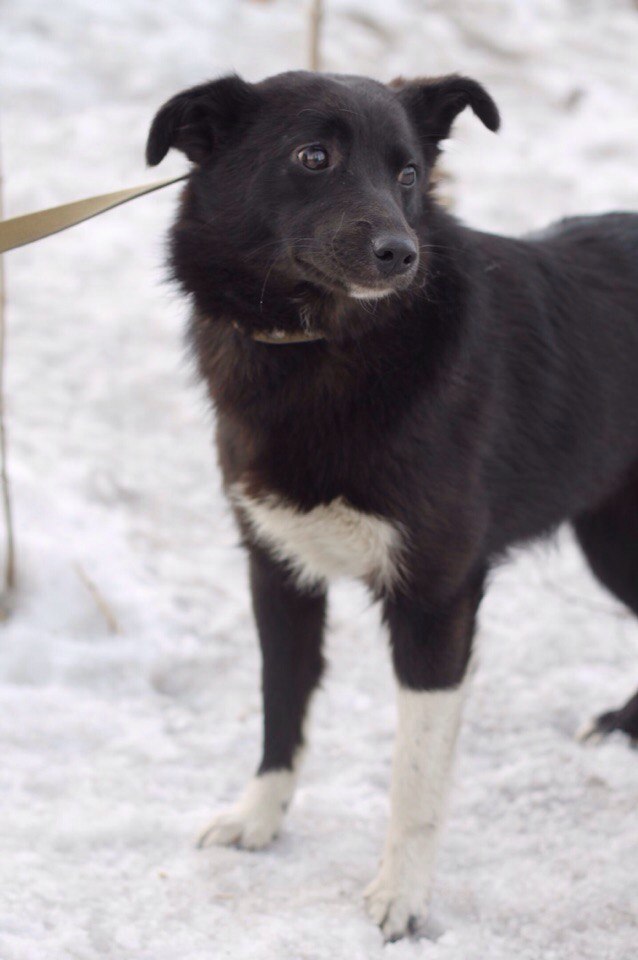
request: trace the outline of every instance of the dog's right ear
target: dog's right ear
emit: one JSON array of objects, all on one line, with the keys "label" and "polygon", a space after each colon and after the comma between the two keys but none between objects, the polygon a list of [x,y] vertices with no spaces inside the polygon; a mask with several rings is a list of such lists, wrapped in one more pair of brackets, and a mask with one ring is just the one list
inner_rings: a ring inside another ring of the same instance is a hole
[{"label": "dog's right ear", "polygon": [[258,95],[254,86],[244,81],[236,75],[228,76],[194,87],[175,96],[162,106],[153,120],[146,145],[146,160],[149,165],[154,166],[160,163],[171,147],[180,150],[194,163],[201,163],[230,135],[232,131],[258,107]]}]

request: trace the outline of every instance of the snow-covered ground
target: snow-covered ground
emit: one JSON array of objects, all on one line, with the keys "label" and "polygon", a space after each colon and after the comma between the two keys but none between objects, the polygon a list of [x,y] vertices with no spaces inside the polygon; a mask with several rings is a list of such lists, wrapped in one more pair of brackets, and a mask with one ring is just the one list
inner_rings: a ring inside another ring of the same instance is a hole
[{"label": "snow-covered ground", "polygon": [[[210,441],[211,417],[182,354],[184,306],[162,280],[162,245],[177,190],[173,187],[50,240],[8,255],[8,384],[11,469],[16,500],[20,585],[13,616],[0,633],[0,960],[175,960],[380,960],[631,960],[638,948],[638,759],[619,738],[594,749],[577,745],[573,732],[588,715],[620,703],[638,683],[638,626],[594,585],[567,533],[555,545],[530,551],[499,573],[483,609],[478,670],[467,708],[449,817],[440,854],[431,939],[384,946],[362,910],[361,891],[375,871],[385,822],[394,712],[392,681],[377,613],[356,585],[335,589],[329,645],[331,668],[315,704],[312,743],[300,791],[281,837],[268,852],[251,855],[231,849],[194,850],[194,838],[218,806],[232,799],[257,762],[260,731],[258,660],[241,556],[220,489]],[[475,225],[514,232],[568,213],[638,207],[638,11],[632,0],[430,0],[329,0],[324,49],[327,69],[367,72],[380,78],[461,70],[485,82],[503,109],[503,134],[494,138],[469,116],[459,121],[457,144],[448,157],[458,212]],[[251,79],[306,63],[306,3],[239,0],[24,0],[0,3],[2,131],[7,213],[16,213],[145,180],[143,147],[149,119],[162,100],[183,87],[234,67]],[[89,585],[96,587],[120,625],[112,634]],[[185,166],[177,155],[164,165],[166,175]]]}]

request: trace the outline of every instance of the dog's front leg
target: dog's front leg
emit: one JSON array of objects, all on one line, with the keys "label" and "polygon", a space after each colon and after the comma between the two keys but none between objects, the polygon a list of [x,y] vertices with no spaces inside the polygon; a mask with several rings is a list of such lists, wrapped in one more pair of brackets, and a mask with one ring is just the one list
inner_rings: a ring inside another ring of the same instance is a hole
[{"label": "dog's front leg", "polygon": [[287,570],[259,549],[253,547],[250,552],[250,580],[253,604],[262,653],[262,684],[264,715],[264,738],[262,759],[256,774],[235,806],[218,814],[200,839],[200,847],[212,844],[237,844],[249,849],[258,849],[269,843],[277,833],[293,795],[303,737],[303,722],[310,697],[319,681],[323,669],[322,644],[326,607],[326,596],[323,590],[298,587]]},{"label": "dog's front leg", "polygon": [[404,597],[386,601],[384,612],[390,631],[394,665],[398,683],[398,723],[392,772],[390,820],[379,873],[366,892],[367,909],[387,940],[394,940],[423,928],[427,915],[436,847],[461,712],[464,684],[480,591],[474,585],[441,611]]}]

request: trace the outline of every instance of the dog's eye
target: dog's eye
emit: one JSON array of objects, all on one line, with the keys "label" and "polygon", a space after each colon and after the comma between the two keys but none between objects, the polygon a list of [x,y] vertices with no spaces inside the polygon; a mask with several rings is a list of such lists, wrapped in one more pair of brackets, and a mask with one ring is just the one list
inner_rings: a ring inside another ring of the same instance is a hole
[{"label": "dog's eye", "polygon": [[297,158],[302,165],[311,170],[322,170],[327,168],[329,164],[329,157],[327,151],[320,145],[314,144],[301,148],[297,153]]},{"label": "dog's eye", "polygon": [[416,181],[417,174],[416,167],[412,164],[405,166],[399,175],[398,180],[401,185],[406,186],[412,186]]}]

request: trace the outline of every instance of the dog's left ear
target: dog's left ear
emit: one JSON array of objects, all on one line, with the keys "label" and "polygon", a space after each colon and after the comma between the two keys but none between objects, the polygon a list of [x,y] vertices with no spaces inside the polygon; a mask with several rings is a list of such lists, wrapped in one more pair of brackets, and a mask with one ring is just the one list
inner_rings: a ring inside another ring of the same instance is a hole
[{"label": "dog's left ear", "polygon": [[449,136],[453,122],[458,114],[469,106],[486,127],[493,132],[497,131],[500,125],[499,111],[494,101],[484,88],[475,80],[458,75],[451,75],[442,77],[405,81],[401,77],[391,82],[390,87],[397,90],[397,95],[413,121],[421,137],[425,150],[435,157],[438,152],[438,143]]}]

